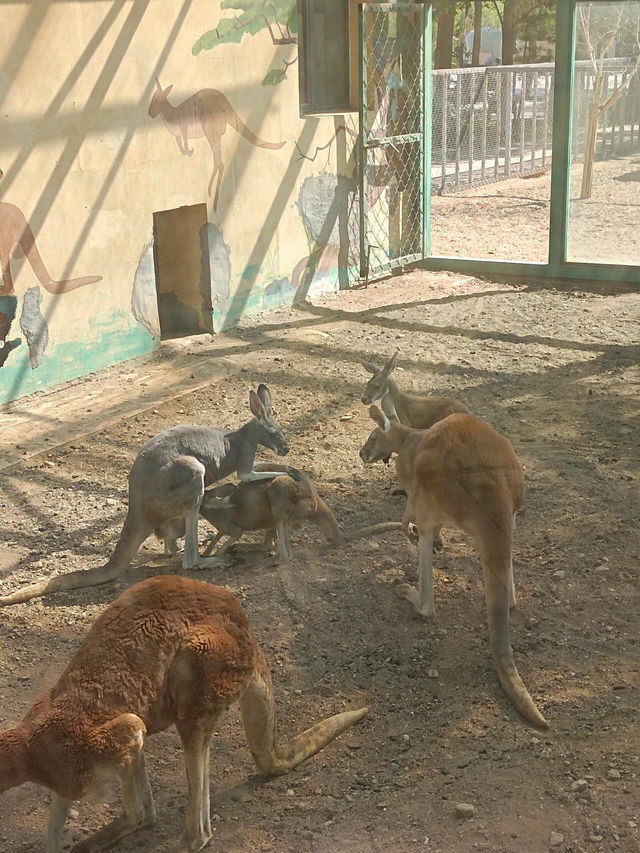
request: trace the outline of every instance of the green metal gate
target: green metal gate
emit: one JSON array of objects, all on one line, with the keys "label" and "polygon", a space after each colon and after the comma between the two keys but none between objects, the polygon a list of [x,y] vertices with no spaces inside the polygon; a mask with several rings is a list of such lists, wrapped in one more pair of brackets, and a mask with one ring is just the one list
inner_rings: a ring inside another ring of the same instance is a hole
[{"label": "green metal gate", "polygon": [[360,274],[366,279],[423,259],[428,255],[429,150],[430,136],[427,132],[428,108],[430,101],[430,72],[426,48],[430,43],[430,6],[422,2],[372,3],[359,5],[360,91]]}]

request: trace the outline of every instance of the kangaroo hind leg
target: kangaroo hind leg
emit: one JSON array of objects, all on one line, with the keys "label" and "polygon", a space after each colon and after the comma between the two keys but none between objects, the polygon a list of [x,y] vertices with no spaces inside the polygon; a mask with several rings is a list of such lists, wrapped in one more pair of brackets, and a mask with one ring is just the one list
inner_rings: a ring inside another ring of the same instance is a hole
[{"label": "kangaroo hind leg", "polygon": [[224,166],[222,158],[221,141],[221,136],[213,131],[205,127],[205,134],[212,150],[213,158],[213,168],[208,188],[208,195],[211,197],[214,180],[217,174],[217,178],[213,200],[213,210],[217,210],[218,201],[222,178],[224,171]]},{"label": "kangaroo hind leg", "polygon": [[188,455],[178,455],[160,469],[152,479],[140,483],[140,471],[137,472],[136,485],[139,489],[138,501],[148,516],[158,520],[157,526],[174,534],[182,530],[183,523],[185,540],[182,562],[183,569],[198,568],[198,525],[199,511],[204,492],[205,467],[198,459]]},{"label": "kangaroo hind leg", "polygon": [[419,582],[417,590],[413,585],[404,583],[396,586],[396,594],[410,602],[418,615],[424,618],[435,616],[433,586],[433,546],[436,529],[432,524],[418,524],[418,534]]},{"label": "kangaroo hind leg", "polygon": [[177,727],[183,746],[188,789],[188,797],[184,836],[186,851],[199,851],[208,844],[212,836],[210,813],[210,784],[209,779],[210,769],[209,764],[210,742],[218,717],[208,718],[206,729],[192,723],[179,723]]}]

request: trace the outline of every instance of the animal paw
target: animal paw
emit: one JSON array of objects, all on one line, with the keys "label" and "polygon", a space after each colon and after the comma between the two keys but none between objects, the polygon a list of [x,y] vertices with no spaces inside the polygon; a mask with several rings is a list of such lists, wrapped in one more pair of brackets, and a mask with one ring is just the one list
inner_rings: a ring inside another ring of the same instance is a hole
[{"label": "animal paw", "polygon": [[204,849],[212,841],[212,836],[203,833],[194,838],[184,838],[183,853],[192,853]]},{"label": "animal paw", "polygon": [[419,535],[417,525],[413,522],[409,522],[404,529],[405,534],[411,543],[417,546],[419,542]]},{"label": "animal paw", "polygon": [[415,586],[405,583],[395,586],[395,592],[399,597],[408,601],[411,603],[416,613],[423,618],[433,617],[435,612],[432,604],[420,604],[418,591]]}]

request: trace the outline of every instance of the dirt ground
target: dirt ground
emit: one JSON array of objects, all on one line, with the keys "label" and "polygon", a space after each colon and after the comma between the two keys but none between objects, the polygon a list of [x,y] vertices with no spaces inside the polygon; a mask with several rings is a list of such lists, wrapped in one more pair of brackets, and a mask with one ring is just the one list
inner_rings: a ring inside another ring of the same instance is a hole
[{"label": "dirt ground", "polygon": [[[418,272],[265,317],[257,326],[182,343],[192,361],[211,366],[211,383],[198,372],[199,388],[130,410],[152,373],[171,385],[171,358],[120,368],[122,411],[83,435],[82,388],[92,400],[105,378],[100,373],[74,386],[73,404],[55,420],[55,446],[49,447],[39,418],[48,397],[19,404],[26,426],[5,430],[0,440],[19,460],[0,475],[2,590],[9,591],[52,572],[99,565],[108,556],[125,518],[127,471],[146,438],[175,423],[199,422],[235,428],[248,418],[247,389],[264,380],[271,389],[279,421],[289,429],[290,461],[311,474],[345,530],[401,516],[402,498],[393,496],[394,466],[363,467],[357,451],[373,425],[359,399],[367,377],[360,359],[379,360],[400,347],[399,383],[407,389],[455,395],[509,438],[526,471],[528,491],[516,534],[514,564],[519,605],[512,617],[512,641],[521,675],[552,727],[542,734],[521,722],[498,685],[490,656],[479,560],[465,535],[445,529],[444,550],[435,557],[436,619],[423,623],[393,591],[394,583],[416,579],[416,550],[398,532],[340,548],[323,543],[314,529],[303,528],[293,537],[294,563],[280,568],[256,559],[193,575],[224,586],[238,596],[273,669],[281,736],[295,734],[322,715],[367,704],[370,717],[290,775],[269,781],[256,775],[234,709],[214,739],[211,765],[214,850],[227,851],[443,851],[637,851],[640,847],[640,714],[640,608],[638,514],[639,296],[623,292],[560,291]],[[39,692],[53,683],[99,613],[124,587],[151,574],[181,571],[150,539],[119,584],[57,595],[0,611],[0,728],[16,722]],[[159,817],[157,825],[114,846],[114,851],[176,851],[184,817],[186,786],[177,735],[171,730],[148,741],[148,764]],[[0,850],[42,851],[48,794],[29,783],[0,797]],[[67,848],[118,812],[115,789],[93,802],[79,803],[67,823]],[[30,420],[39,423],[40,447],[19,458]],[[475,806],[471,819],[456,818],[455,805],[464,802]]]},{"label": "dirt ground", "polygon": [[[547,173],[492,183],[443,196],[433,195],[431,201],[431,246],[433,254],[442,256],[518,260],[544,263],[548,259],[551,176]],[[595,162],[591,199],[580,200],[581,162],[572,166],[571,177],[567,257],[570,261],[640,264],[640,158],[636,155]]]}]

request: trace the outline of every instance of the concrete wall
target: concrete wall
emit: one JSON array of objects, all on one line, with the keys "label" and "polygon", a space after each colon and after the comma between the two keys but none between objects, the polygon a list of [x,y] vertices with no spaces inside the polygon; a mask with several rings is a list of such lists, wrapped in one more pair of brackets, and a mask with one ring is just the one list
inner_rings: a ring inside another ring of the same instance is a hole
[{"label": "concrete wall", "polygon": [[[206,202],[207,220],[200,242],[215,330],[235,324],[241,316],[320,290],[333,289],[353,275],[356,227],[353,149],[355,116],[300,120],[296,58],[295,0],[264,3],[263,15],[256,0],[97,0],[3,3],[0,42],[0,252],[3,275],[0,294],[0,403],[149,351],[160,344],[153,247],[153,213]],[[185,259],[185,268],[193,268],[193,258]]]}]

